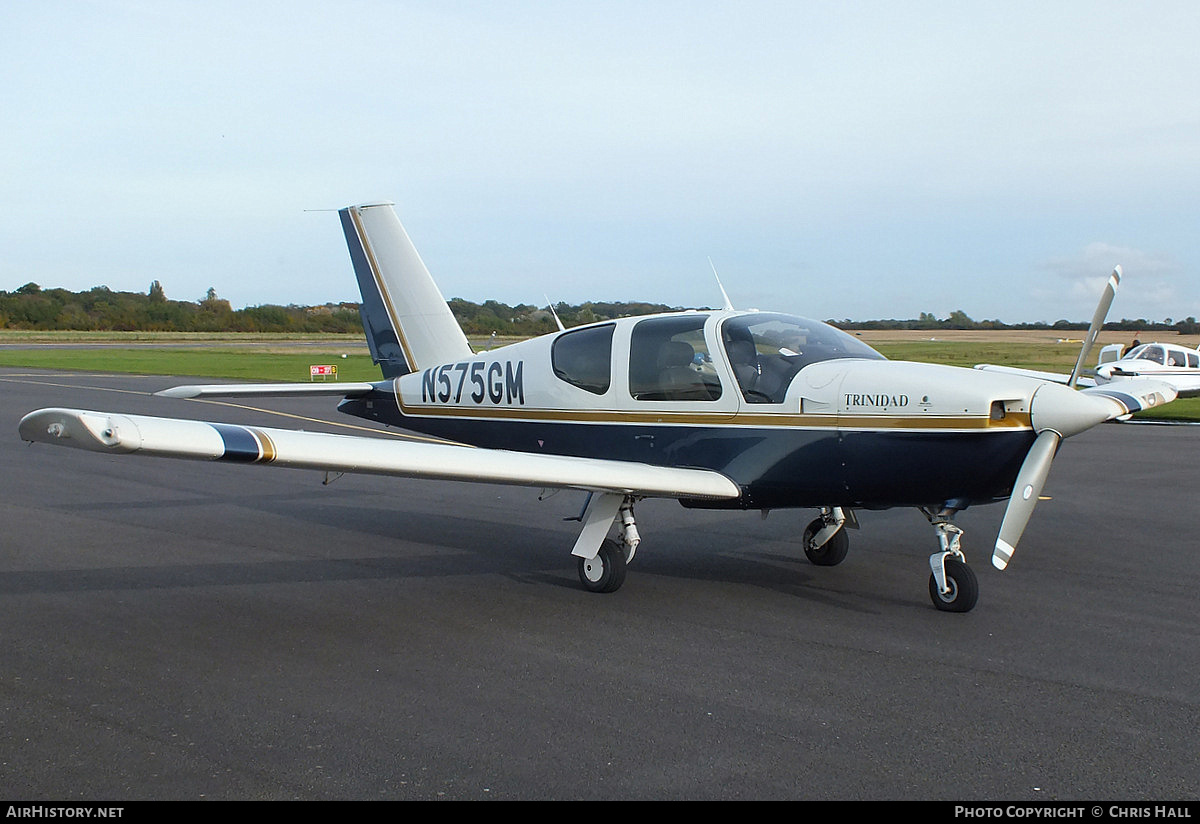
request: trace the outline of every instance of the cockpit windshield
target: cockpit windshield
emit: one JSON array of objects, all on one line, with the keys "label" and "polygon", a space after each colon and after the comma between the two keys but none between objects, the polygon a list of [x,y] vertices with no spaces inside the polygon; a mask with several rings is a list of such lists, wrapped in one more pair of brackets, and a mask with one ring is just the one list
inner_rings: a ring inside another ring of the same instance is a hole
[{"label": "cockpit windshield", "polygon": [[792,378],[804,367],[818,361],[846,358],[882,360],[883,356],[858,339],[827,324],[795,316],[770,313],[756,313],[726,320],[722,327],[722,338],[728,358],[744,398],[750,403],[782,403]]},{"label": "cockpit windshield", "polygon": [[1144,344],[1125,354],[1125,359],[1138,359],[1152,361],[1156,363],[1162,364],[1166,361],[1161,347],[1151,344]]}]

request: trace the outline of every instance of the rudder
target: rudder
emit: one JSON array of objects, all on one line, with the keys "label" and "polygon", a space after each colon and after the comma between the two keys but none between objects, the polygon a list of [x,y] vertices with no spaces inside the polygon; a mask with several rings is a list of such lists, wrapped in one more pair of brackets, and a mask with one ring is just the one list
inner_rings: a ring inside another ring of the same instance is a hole
[{"label": "rudder", "polygon": [[372,357],[380,366],[385,377],[392,378],[421,369],[470,357],[473,353],[465,336],[395,213],[390,202],[346,207],[339,214],[362,297],[360,312]]}]

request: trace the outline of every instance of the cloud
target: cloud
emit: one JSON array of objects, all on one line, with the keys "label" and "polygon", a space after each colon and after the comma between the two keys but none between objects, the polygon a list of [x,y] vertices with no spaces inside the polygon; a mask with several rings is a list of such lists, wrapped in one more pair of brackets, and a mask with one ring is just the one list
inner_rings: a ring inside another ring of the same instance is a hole
[{"label": "cloud", "polygon": [[[1074,305],[1093,305],[1099,298],[1110,273],[1117,264],[1122,267],[1123,275],[1118,296],[1110,313],[1111,318],[1130,317],[1158,320],[1168,317],[1181,317],[1195,312],[1194,301],[1181,299],[1176,286],[1185,271],[1178,261],[1166,254],[1103,242],[1092,242],[1074,255],[1049,258],[1039,268],[1056,279],[1046,281],[1038,291],[1039,296],[1058,295]],[[1064,294],[1061,285],[1064,280],[1067,284]]]}]

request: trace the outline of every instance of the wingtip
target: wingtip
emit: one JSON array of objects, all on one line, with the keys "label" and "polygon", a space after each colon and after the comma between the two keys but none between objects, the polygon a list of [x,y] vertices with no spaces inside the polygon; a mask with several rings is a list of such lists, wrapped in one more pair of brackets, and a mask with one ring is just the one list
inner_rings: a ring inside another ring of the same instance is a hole
[{"label": "wingtip", "polygon": [[154,397],[177,398],[182,398],[184,399],[197,397],[200,393],[199,387],[193,386],[188,386],[175,386],[153,393]]}]

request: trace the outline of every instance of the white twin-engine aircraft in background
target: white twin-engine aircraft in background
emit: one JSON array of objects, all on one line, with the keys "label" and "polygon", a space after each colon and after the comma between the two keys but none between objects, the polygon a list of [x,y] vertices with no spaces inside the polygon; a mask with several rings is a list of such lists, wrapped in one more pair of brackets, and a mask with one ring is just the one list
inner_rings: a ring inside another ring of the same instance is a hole
[{"label": "white twin-engine aircraft in background", "polygon": [[1094,387],[1107,385],[1110,391],[1116,392],[1131,385],[1141,385],[1148,377],[1169,386],[1177,397],[1200,397],[1200,349],[1193,349],[1177,344],[1155,342],[1142,345],[1136,341],[1127,349],[1121,344],[1110,344],[1101,348],[1095,369],[1088,376],[1083,373],[1083,364],[1103,324],[1105,315],[1120,280],[1121,270],[1119,265],[1111,275],[1074,369],[1069,375],[987,364],[976,365],[976,369],[1024,376],[1074,386]]},{"label": "white twin-engine aircraft in background", "polygon": [[[803,533],[802,548],[814,565],[837,565],[848,552],[847,527],[858,527],[855,510],[910,506],[920,509],[934,529],[939,547],[930,558],[929,596],[939,610],[966,612],[979,596],[975,574],[965,563],[955,514],[969,505],[1009,499],[992,558],[1001,570],[1007,565],[1032,513],[1061,440],[1104,422],[1175,398],[1167,383],[1145,379],[1078,391],[1055,382],[996,372],[887,360],[854,337],[815,320],[768,312],[693,311],[596,322],[477,354],[473,351],[389,203],[341,209],[340,217],[362,294],[361,312],[372,355],[385,380],[358,384],[279,384],[176,387],[157,394],[178,398],[320,394],[342,396],[340,411],[446,440],[445,444],[399,441],[67,409],[41,409],[20,422],[21,438],[103,452],[248,462],[325,470],[582,490],[589,493],[573,553],[584,588],[601,593],[618,590],[640,541],[633,508],[643,497],[677,498],[685,507],[765,510],[804,507],[820,511]],[[1097,314],[1101,324],[1119,277],[1117,272]]]},{"label": "white twin-engine aircraft in background", "polygon": [[1160,380],[1173,386],[1180,397],[1192,397],[1200,395],[1200,350],[1186,347],[1177,344],[1152,342],[1133,346],[1123,354],[1124,347],[1118,343],[1101,348],[1093,379],[1097,385],[1108,384],[1113,388],[1120,387],[1124,381],[1149,377]]}]

